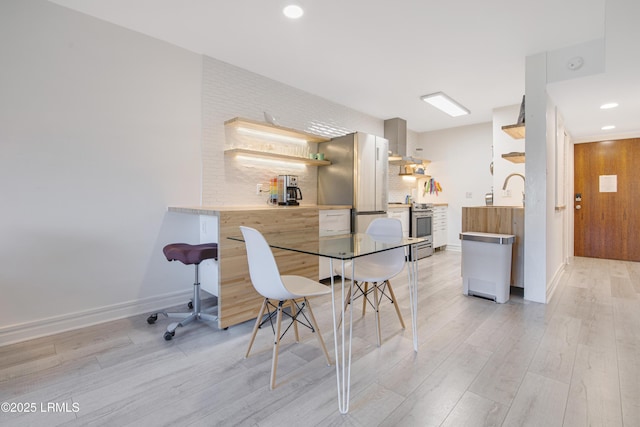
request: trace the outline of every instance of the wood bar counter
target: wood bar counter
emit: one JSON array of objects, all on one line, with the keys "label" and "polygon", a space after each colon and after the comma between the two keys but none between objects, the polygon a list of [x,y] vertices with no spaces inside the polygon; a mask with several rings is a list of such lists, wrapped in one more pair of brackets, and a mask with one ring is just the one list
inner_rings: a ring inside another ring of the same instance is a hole
[{"label": "wood bar counter", "polygon": [[[202,289],[218,297],[218,328],[225,328],[255,318],[262,298],[254,289],[250,279],[244,242],[228,240],[228,236],[241,236],[239,225],[257,228],[261,233],[290,232],[298,231],[304,235],[319,235],[319,210],[350,209],[351,206],[302,205],[282,207],[260,206],[222,207],[195,206],[189,207],[169,207],[169,212],[200,215],[201,242],[218,242],[218,263],[208,263],[201,266],[201,277]],[[273,252],[281,274],[300,275],[314,280],[318,280],[318,257],[274,249]]]},{"label": "wood bar counter", "polygon": [[483,206],[479,207],[462,207],[462,232],[482,232],[504,234],[511,234],[516,236],[512,249],[511,285],[518,287],[524,287],[524,208],[515,206]]}]

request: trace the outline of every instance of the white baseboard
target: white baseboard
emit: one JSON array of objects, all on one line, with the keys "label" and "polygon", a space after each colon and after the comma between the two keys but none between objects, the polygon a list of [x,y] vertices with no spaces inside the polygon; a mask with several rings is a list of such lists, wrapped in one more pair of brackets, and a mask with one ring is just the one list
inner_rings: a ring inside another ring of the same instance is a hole
[{"label": "white baseboard", "polygon": [[447,244],[446,249],[448,251],[461,252],[461,244],[454,244],[456,245],[451,244]]},{"label": "white baseboard", "polygon": [[562,263],[556,271],[552,279],[547,288],[546,297],[546,304],[550,301],[558,286],[565,272],[566,267],[566,263]]},{"label": "white baseboard", "polygon": [[192,298],[192,291],[180,291],[172,293],[154,297],[101,307],[96,309],[81,311],[48,318],[0,328],[0,346],[11,344],[58,333],[76,329],[145,313],[151,313],[169,307],[185,303]]}]

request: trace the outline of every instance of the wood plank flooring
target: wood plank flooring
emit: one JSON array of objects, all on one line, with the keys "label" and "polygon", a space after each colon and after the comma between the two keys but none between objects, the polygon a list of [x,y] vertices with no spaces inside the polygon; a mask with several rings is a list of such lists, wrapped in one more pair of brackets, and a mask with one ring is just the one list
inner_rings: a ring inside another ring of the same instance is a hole
[{"label": "wood plank flooring", "polygon": [[[383,346],[377,347],[373,312],[359,316],[360,304],[355,304],[350,413],[338,414],[335,369],[326,365],[321,349],[308,330],[301,328],[299,344],[288,333],[281,345],[276,390],[269,391],[272,333],[268,327],[260,330],[249,359],[243,358],[253,324],[252,320],[225,330],[197,323],[178,330],[173,341],[165,342],[162,336],[168,320],[160,318],[156,325],[147,325],[147,314],[0,348],[0,402],[8,402],[15,409],[24,404],[36,404],[34,413],[0,412],[1,426],[163,426],[273,426],[282,424],[308,426],[640,426],[640,263],[575,257],[569,265],[552,301],[546,305],[526,302],[515,288],[508,303],[502,304],[462,295],[459,253],[443,251],[419,261],[419,353],[413,353],[406,276],[395,278],[394,287],[408,328],[402,331],[392,304],[386,302],[381,308]],[[333,359],[333,344],[330,297],[315,298],[313,308]]]}]

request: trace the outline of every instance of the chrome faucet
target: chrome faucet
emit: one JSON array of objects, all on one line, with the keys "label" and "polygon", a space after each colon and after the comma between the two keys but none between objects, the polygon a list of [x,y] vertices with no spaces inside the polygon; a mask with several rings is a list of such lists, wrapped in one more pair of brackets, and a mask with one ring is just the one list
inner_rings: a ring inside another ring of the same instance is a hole
[{"label": "chrome faucet", "polygon": [[[512,173],[506,177],[502,188],[504,190],[506,190],[509,180],[514,176],[518,176],[522,178],[524,183],[525,179],[525,176],[519,173]],[[525,202],[525,194],[523,190],[522,195],[522,204],[524,208]]]}]

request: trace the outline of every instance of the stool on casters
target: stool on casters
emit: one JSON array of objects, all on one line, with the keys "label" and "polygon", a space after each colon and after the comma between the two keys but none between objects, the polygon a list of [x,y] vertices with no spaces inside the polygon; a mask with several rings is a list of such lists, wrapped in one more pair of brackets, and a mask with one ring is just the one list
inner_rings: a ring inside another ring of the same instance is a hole
[{"label": "stool on casters", "polygon": [[193,291],[193,298],[188,307],[194,311],[186,313],[176,313],[158,312],[151,315],[146,319],[149,324],[155,323],[159,313],[171,318],[175,318],[182,319],[178,322],[174,322],[169,325],[164,335],[164,340],[171,340],[175,334],[175,330],[195,320],[203,320],[216,321],[218,317],[210,313],[218,307],[202,310],[201,307],[199,273],[199,264],[206,259],[212,259],[217,260],[218,256],[218,248],[216,243],[193,245],[180,243],[166,245],[163,249],[164,254],[168,261],[179,261],[186,265],[195,265],[195,279]]}]

